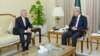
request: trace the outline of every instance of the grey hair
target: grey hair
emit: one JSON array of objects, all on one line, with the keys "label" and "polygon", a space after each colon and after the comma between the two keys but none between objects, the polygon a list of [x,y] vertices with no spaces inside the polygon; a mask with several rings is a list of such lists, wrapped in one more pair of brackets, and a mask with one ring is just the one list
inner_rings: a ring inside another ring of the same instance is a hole
[{"label": "grey hair", "polygon": [[80,12],[80,7],[76,6],[76,7],[73,8],[77,10]]},{"label": "grey hair", "polygon": [[22,13],[24,11],[28,11],[25,9],[21,9],[20,13],[21,12]]}]

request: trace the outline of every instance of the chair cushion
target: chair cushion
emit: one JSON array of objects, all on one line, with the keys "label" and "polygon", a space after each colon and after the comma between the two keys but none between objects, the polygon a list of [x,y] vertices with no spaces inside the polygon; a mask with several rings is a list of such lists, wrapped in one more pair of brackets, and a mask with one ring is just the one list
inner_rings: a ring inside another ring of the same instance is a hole
[{"label": "chair cushion", "polygon": [[4,35],[3,27],[0,27],[0,36]]},{"label": "chair cushion", "polygon": [[77,40],[83,41],[84,39],[83,35],[82,37]]},{"label": "chair cushion", "polygon": [[2,14],[4,15],[0,15],[0,27],[3,27],[3,32],[4,34],[8,34],[8,32],[7,31],[9,26],[11,22],[15,22],[15,17],[11,16],[11,14],[9,15],[10,14],[6,15],[8,14]]},{"label": "chair cushion", "polygon": [[13,33],[14,23],[15,22],[11,22],[9,25],[8,30],[7,30],[9,34],[12,34]]},{"label": "chair cushion", "polygon": [[19,42],[19,36],[17,35],[6,34],[2,36],[0,36],[0,47],[4,46],[11,43],[15,43],[16,41]]}]

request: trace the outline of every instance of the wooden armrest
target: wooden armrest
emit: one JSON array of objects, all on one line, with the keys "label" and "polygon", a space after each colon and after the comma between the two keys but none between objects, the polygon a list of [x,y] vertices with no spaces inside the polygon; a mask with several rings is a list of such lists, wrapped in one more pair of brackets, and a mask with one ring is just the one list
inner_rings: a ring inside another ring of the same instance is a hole
[{"label": "wooden armrest", "polygon": [[85,36],[89,28],[87,28],[83,30],[83,36]]}]

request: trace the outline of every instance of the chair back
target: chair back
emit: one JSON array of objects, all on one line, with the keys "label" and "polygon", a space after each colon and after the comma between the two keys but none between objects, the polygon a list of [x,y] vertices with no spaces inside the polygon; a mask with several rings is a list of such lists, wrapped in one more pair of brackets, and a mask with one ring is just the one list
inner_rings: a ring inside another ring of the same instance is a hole
[{"label": "chair back", "polygon": [[0,14],[0,27],[4,28],[3,29],[3,33],[9,33],[7,31],[9,26],[11,23],[11,22],[15,23],[15,20],[16,16],[11,14]]}]

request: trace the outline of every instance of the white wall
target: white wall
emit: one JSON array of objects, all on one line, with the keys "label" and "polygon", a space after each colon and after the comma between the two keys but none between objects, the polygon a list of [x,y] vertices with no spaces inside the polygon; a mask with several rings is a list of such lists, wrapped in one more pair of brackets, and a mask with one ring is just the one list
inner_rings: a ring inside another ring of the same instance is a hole
[{"label": "white wall", "polygon": [[[20,15],[20,10],[23,9],[27,9],[29,12],[30,6],[31,8],[31,5],[35,3],[35,0],[0,0],[0,14],[3,13],[10,13],[15,15],[18,16]],[[55,27],[55,19],[52,15],[52,12],[54,8],[56,5],[56,0],[41,0],[42,3],[44,7],[45,14],[46,16],[48,29],[51,29],[54,25]],[[86,15],[86,0],[81,0],[82,7],[83,15]],[[68,14],[71,14],[69,13],[65,12]],[[74,2],[73,1],[73,3],[74,3]]]},{"label": "white wall", "polygon": [[34,0],[29,0],[31,1],[27,0],[0,0],[0,13],[10,13],[15,15],[18,16],[21,14],[19,13],[21,9],[25,9],[29,10],[29,9],[34,2]]},{"label": "white wall", "polygon": [[[23,9],[27,9],[29,12],[29,10],[31,6],[31,5],[35,3],[35,0],[0,0],[0,14],[5,13],[10,13],[15,15],[18,16],[20,15],[20,10]],[[55,22],[54,19],[52,15],[52,11],[55,5],[55,0],[41,0],[42,4],[43,2],[44,8],[44,9],[47,21],[48,28],[51,28],[54,24],[55,26]]]},{"label": "white wall", "polygon": [[55,1],[56,3],[56,0],[42,0],[42,2],[44,6],[45,16],[46,14],[47,23],[48,29],[51,29],[54,25],[55,27],[55,19],[52,15],[53,10],[56,5]]}]

